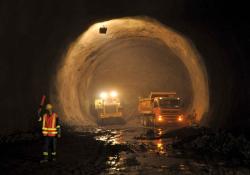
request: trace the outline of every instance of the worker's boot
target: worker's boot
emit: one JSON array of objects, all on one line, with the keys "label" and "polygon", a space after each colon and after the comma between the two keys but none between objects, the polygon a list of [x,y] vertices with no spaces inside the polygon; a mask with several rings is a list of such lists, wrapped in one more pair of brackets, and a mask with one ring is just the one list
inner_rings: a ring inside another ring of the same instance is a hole
[{"label": "worker's boot", "polygon": [[43,158],[40,162],[40,163],[44,163],[48,162],[48,152],[43,152]]},{"label": "worker's boot", "polygon": [[52,152],[51,156],[52,154],[52,159],[50,160],[55,161],[56,161],[56,152]]}]

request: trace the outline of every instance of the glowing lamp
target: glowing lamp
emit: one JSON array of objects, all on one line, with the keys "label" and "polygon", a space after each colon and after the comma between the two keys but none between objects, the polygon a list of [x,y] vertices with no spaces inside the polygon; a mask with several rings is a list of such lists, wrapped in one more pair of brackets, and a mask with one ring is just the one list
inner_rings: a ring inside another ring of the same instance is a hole
[{"label": "glowing lamp", "polygon": [[178,118],[178,121],[181,122],[183,121],[183,116],[181,114]]},{"label": "glowing lamp", "polygon": [[162,118],[162,116],[158,116],[158,120],[160,123],[163,119]]},{"label": "glowing lamp", "polygon": [[119,94],[115,91],[112,91],[110,94],[111,97],[117,97],[118,95]]},{"label": "glowing lamp", "polygon": [[103,93],[100,93],[100,98],[102,99],[106,99],[108,96],[109,95],[105,92],[101,92]]}]

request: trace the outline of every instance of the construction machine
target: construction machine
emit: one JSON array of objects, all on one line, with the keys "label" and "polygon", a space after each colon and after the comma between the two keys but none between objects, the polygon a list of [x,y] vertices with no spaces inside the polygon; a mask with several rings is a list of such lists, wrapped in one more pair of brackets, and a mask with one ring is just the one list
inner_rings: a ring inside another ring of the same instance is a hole
[{"label": "construction machine", "polygon": [[100,93],[100,94],[99,98],[95,99],[95,110],[97,111],[98,117],[99,122],[102,123],[103,121],[103,120],[111,118],[122,118],[123,116],[122,108],[121,104],[120,99],[117,92],[115,91],[111,91],[110,93],[104,92]]}]

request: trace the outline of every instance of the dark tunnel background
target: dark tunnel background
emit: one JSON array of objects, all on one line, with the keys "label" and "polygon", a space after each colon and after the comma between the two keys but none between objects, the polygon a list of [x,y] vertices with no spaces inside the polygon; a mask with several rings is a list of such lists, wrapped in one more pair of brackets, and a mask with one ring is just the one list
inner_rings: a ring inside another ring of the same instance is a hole
[{"label": "dark tunnel background", "polygon": [[2,135],[20,131],[26,131],[34,128],[36,121],[35,115],[42,95],[44,94],[49,95],[51,88],[51,83],[56,73],[55,69],[59,61],[66,52],[70,44],[84,31],[91,25],[97,22],[114,18],[130,16],[149,16],[185,35],[193,42],[202,56],[207,70],[209,80],[210,102],[209,118],[205,118],[207,125],[216,128],[231,128],[242,129],[250,126],[250,122],[249,118],[250,112],[249,63],[250,27],[247,6],[243,4],[237,4],[226,1],[200,0],[185,1],[185,0],[168,1],[164,0],[152,1],[148,0],[126,1],[100,1],[94,0],[90,1],[76,0],[72,1],[60,0],[56,0],[52,1],[48,0],[40,1],[26,0],[12,1],[2,0],[0,3],[0,36],[1,42],[0,58],[1,62],[0,67],[1,96],[0,101],[1,114],[0,131]]}]

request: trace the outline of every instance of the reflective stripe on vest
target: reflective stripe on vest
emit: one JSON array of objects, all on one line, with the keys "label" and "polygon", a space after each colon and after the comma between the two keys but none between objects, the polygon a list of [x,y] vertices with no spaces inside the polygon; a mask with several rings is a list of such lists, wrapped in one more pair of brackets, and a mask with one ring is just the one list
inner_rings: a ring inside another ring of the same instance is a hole
[{"label": "reflective stripe on vest", "polygon": [[55,113],[54,113],[50,116],[47,115],[49,114],[45,114],[43,117],[43,121],[42,132],[44,136],[56,136],[57,132],[56,123],[56,117],[57,117]]}]

